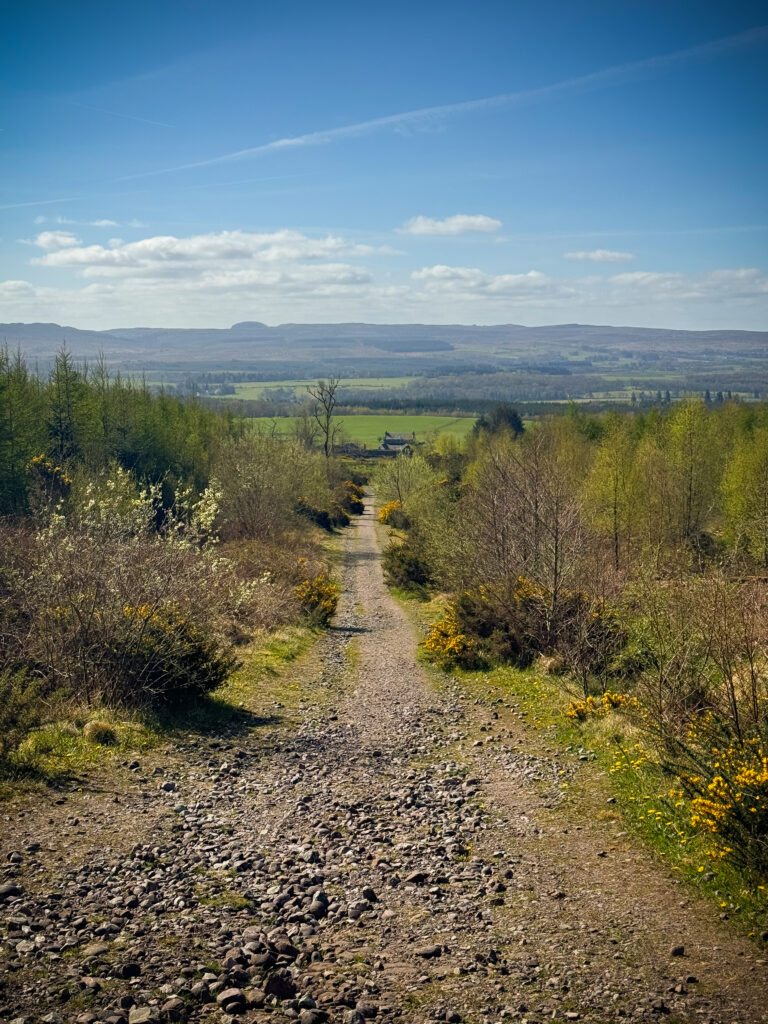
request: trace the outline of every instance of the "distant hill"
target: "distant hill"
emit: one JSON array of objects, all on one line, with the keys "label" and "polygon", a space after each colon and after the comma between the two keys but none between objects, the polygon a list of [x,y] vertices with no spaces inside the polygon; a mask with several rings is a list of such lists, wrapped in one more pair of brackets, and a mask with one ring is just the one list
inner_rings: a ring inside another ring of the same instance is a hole
[{"label": "distant hill", "polygon": [[449,357],[451,365],[469,365],[478,361],[554,357],[558,352],[576,348],[596,351],[623,350],[632,355],[686,353],[702,358],[707,352],[768,356],[768,332],[728,330],[688,331],[618,326],[568,324],[534,327],[512,324],[487,326],[408,324],[284,324],[272,327],[257,321],[245,321],[223,329],[129,327],[96,332],[50,323],[0,323],[0,338],[11,350],[18,348],[30,359],[47,362],[64,343],[76,359],[92,359],[102,353],[112,365],[135,369],[139,367],[236,365],[289,360],[298,367],[304,362],[314,368],[325,363],[333,369],[338,361],[353,362],[357,370],[364,366],[391,367],[392,373],[406,373],[429,364],[439,368]]}]

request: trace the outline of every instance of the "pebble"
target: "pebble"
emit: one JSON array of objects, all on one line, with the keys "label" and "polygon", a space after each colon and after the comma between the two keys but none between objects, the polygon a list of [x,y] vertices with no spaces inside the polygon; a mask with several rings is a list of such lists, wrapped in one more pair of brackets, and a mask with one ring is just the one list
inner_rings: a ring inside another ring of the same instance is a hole
[{"label": "pebble", "polygon": [[[475,753],[467,741],[476,723],[489,728],[489,702],[466,700],[461,681],[442,677],[438,693],[419,683],[407,626],[395,619],[368,557],[351,568],[368,614],[363,620],[343,603],[337,627],[320,640],[317,684],[324,702],[268,709],[289,719],[291,725],[234,726],[218,736],[183,737],[180,749],[133,761],[118,806],[89,786],[49,802],[41,822],[15,819],[0,878],[0,936],[6,985],[0,988],[0,1019],[22,1024],[165,1024],[169,1021],[271,1024],[424,1024],[431,1020],[493,1024],[509,1020],[588,1019],[645,1024],[670,1010],[682,1019],[757,1021],[731,997],[726,1001],[712,985],[704,996],[664,973],[670,933],[656,927],[655,907],[635,888],[633,898],[612,897],[607,869],[623,872],[630,841],[604,831],[592,838],[593,822],[558,820],[563,782],[593,769],[591,751],[528,750],[508,724],[517,701],[508,690],[493,722],[494,742]],[[361,620],[380,632],[375,685],[350,693],[334,682],[346,670],[346,642],[368,643]],[[583,852],[584,871],[549,855],[550,845],[570,836]],[[728,961],[744,992],[761,981],[732,957]],[[595,858],[610,849],[612,858],[601,869]],[[514,794],[507,807],[497,796],[504,789]],[[706,979],[704,964],[689,962]]]}]

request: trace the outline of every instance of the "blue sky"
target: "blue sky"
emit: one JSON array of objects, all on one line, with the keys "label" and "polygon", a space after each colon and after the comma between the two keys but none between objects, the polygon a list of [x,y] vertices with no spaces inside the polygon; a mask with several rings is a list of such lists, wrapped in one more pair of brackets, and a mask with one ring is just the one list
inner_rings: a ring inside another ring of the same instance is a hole
[{"label": "blue sky", "polygon": [[768,329],[768,206],[767,171],[768,21],[763,4],[608,0],[517,2],[265,3],[198,0],[52,3],[29,0],[6,15],[0,53],[4,87],[0,118],[0,320],[50,320],[93,329],[132,325],[225,326],[237,320],[513,323],[608,323],[679,327]]}]

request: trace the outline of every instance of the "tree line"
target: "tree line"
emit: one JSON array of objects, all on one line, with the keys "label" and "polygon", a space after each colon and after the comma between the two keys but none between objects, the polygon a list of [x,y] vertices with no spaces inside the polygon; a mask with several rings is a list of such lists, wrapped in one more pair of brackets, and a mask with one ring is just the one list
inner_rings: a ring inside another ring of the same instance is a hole
[{"label": "tree line", "polygon": [[0,350],[0,514],[23,512],[28,506],[30,480],[28,470],[32,458],[43,453],[59,465],[81,464],[97,470],[115,462],[142,480],[191,480],[198,489],[204,487],[209,477],[211,454],[217,441],[242,435],[243,426],[228,408],[213,409],[163,393],[153,393],[146,385],[118,375],[111,376],[103,360],[88,366],[77,366],[68,351],[59,352],[46,378],[32,372],[20,354],[13,354]]},{"label": "tree line", "polygon": [[[763,884],[768,876],[768,441],[768,405],[713,404],[694,399],[640,413],[588,415],[574,405],[566,416],[546,418],[521,434],[500,417],[479,425],[463,450],[447,439],[409,460],[399,459],[376,469],[381,520],[394,528],[383,562],[390,583],[421,595],[448,594],[448,603],[424,643],[429,657],[444,669],[540,665],[559,679],[572,698],[570,715],[578,721],[619,709],[634,714],[634,729],[654,751],[661,786],[677,788],[689,818],[678,827],[709,835],[708,855],[737,864]],[[680,814],[674,807],[664,811],[674,823]]]}]

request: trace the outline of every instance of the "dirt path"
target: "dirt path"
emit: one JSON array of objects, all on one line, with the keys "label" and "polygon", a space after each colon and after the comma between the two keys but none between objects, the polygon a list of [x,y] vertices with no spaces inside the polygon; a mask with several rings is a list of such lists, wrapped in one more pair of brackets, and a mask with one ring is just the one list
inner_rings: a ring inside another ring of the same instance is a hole
[{"label": "dirt path", "polygon": [[615,821],[598,820],[599,797],[576,808],[562,802],[562,780],[589,780],[593,765],[550,747],[522,722],[510,694],[468,695],[451,677],[435,680],[415,663],[413,631],[383,584],[371,507],[345,536],[345,590],[335,627],[320,643],[314,671],[303,669],[302,701],[277,725],[188,744],[164,758],[143,758],[128,783],[85,787],[44,808],[19,808],[5,816],[0,904],[3,939],[0,1020],[133,1023],[169,1020],[325,1023],[528,1020],[761,1022],[768,1021],[767,966],[754,946],[736,936],[628,838]]}]

